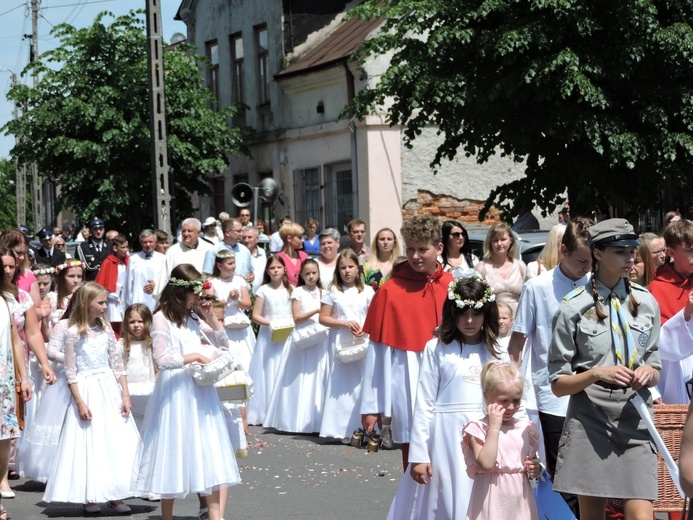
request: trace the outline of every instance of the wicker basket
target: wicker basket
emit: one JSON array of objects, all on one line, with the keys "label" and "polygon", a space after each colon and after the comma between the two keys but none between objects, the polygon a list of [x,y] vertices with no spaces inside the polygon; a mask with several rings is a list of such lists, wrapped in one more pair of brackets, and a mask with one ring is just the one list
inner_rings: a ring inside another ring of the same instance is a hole
[{"label": "wicker basket", "polygon": [[[654,421],[657,429],[672,457],[678,463],[680,444],[688,407],[687,405],[663,405],[654,405]],[[679,493],[669,474],[663,459],[658,454],[658,499],[654,503],[654,512],[674,512],[683,510],[684,500],[680,498]]]}]

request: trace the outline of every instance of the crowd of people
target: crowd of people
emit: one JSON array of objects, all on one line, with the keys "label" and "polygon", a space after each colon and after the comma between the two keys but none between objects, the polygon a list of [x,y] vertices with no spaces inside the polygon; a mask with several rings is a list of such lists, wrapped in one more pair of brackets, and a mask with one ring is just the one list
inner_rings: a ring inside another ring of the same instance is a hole
[{"label": "crowd of people", "polygon": [[[46,483],[45,502],[81,503],[86,513],[99,514],[104,502],[121,514],[130,511],[124,500],[134,496],[161,501],[162,519],[172,520],[174,499],[198,493],[201,518],[219,520],[225,513],[229,487],[240,481],[236,459],[248,456],[246,437],[251,425],[319,436],[374,451],[401,446],[404,475],[390,509],[390,519],[539,518],[530,485],[543,464],[576,517],[592,519],[625,512],[625,519],[650,518],[657,493],[656,455],[649,434],[631,402],[638,395],[652,409],[652,402],[689,403],[686,386],[693,370],[693,292],[693,222],[672,216],[660,234],[637,234],[626,219],[567,218],[550,232],[538,260],[527,265],[520,259],[513,227],[499,222],[489,229],[480,259],[472,251],[467,231],[461,222],[417,215],[405,221],[399,234],[387,227],[376,231],[369,248],[365,222],[349,221],[344,248],[339,231],[309,219],[304,226],[285,216],[273,235],[244,208],[237,218],[184,219],[172,246],[168,234],[146,228],[136,239],[106,229],[103,219],[92,219],[73,259],[65,254],[63,233],[40,230],[35,251],[21,229],[0,234],[1,290],[9,311],[0,313],[0,389],[3,395],[0,433],[0,498],[15,496],[7,481],[19,475]],[[233,383],[196,385],[191,373],[229,353],[234,359]],[[244,389],[241,397],[228,397],[228,389]],[[611,478],[614,473],[638,478]],[[121,450],[106,449],[116,441]]]}]

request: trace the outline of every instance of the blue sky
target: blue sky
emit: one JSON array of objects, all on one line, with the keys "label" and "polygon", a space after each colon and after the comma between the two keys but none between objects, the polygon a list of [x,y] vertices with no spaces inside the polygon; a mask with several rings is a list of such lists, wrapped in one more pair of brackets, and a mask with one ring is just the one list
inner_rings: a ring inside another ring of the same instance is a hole
[{"label": "blue sky", "polygon": [[[39,52],[42,53],[57,46],[59,42],[50,35],[51,27],[66,22],[78,27],[89,26],[99,12],[110,11],[117,16],[133,9],[144,9],[146,5],[145,0],[39,0]],[[1,0],[0,5],[0,67],[11,70],[19,75],[29,61],[29,40],[23,38],[24,34],[32,34],[31,23],[30,0]],[[181,22],[172,20],[180,4],[180,0],[161,0],[162,12],[162,25],[164,38],[168,43],[175,32],[186,33],[185,25]],[[13,104],[6,99],[6,95],[11,86],[11,75],[6,72],[0,72],[0,127],[12,118]],[[0,158],[8,157],[14,142],[14,136],[0,135]],[[30,83],[32,78],[20,77],[19,82]]]}]

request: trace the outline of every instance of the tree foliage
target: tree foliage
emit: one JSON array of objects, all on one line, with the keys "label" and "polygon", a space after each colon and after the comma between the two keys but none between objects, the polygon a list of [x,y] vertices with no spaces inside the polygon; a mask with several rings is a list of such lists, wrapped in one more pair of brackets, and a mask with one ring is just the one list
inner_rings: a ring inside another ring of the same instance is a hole
[{"label": "tree foliage", "polygon": [[552,211],[567,187],[572,207],[584,210],[598,198],[638,208],[655,205],[665,179],[682,185],[693,168],[693,11],[692,0],[415,0],[367,0],[352,13],[360,18],[384,18],[381,32],[360,48],[359,59],[392,53],[391,64],[374,88],[360,92],[353,105],[361,116],[386,104],[390,124],[403,125],[405,142],[409,147],[426,126],[436,125],[442,140],[431,166],[434,170],[445,160],[452,159],[460,151],[483,162],[496,153],[526,164],[526,177],[495,188],[486,202],[486,209],[493,205],[506,209],[536,205]]},{"label": "tree foliage", "polygon": [[[59,47],[42,55],[42,61],[28,67],[30,74],[40,74],[41,81],[36,89],[21,85],[12,89],[8,96],[27,108],[22,117],[7,124],[4,130],[19,137],[19,143],[12,149],[12,155],[20,160],[37,162],[41,174],[61,185],[59,201],[60,208],[71,208],[84,219],[96,215],[115,221],[127,220],[134,230],[151,225],[153,201],[151,180],[146,38],[144,22],[137,11],[114,19],[109,26],[103,22],[112,13],[102,12],[90,27],[79,29],[67,24],[56,26],[51,33],[62,42]],[[217,111],[212,93],[205,86],[200,71],[207,59],[193,53],[191,46],[179,46],[164,53],[165,93],[167,116],[169,164],[173,170],[175,182],[175,206],[179,215],[189,216],[192,210],[191,193],[210,193],[208,176],[222,173],[228,166],[227,155],[245,151],[240,130],[229,128],[227,122],[236,112],[236,107]]]},{"label": "tree foliage", "polygon": [[[6,159],[0,159],[0,200],[2,200],[2,204],[0,204],[0,230],[16,227],[18,225],[16,221],[17,217],[16,207],[16,173],[14,161]],[[19,224],[27,224],[23,222]]]}]

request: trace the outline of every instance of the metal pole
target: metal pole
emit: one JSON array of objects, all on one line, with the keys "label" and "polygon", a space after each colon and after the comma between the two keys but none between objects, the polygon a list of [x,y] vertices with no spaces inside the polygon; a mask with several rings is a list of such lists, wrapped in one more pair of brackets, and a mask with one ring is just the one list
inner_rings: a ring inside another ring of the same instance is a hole
[{"label": "metal pole", "polygon": [[169,234],[171,233],[171,212],[170,207],[171,199],[169,189],[169,175],[165,106],[161,22],[160,0],[146,0],[146,23],[148,44],[150,126],[151,169],[154,205],[154,220],[155,226]]},{"label": "metal pole", "polygon": [[[32,179],[32,200],[33,222],[34,232],[37,232],[43,226],[42,209],[42,195],[38,177],[38,169],[36,163],[32,162],[30,165],[30,172]],[[32,61],[39,61],[38,38],[38,4],[39,0],[31,0],[32,18]],[[35,73],[33,81],[35,89],[39,83],[39,77]]]}]

